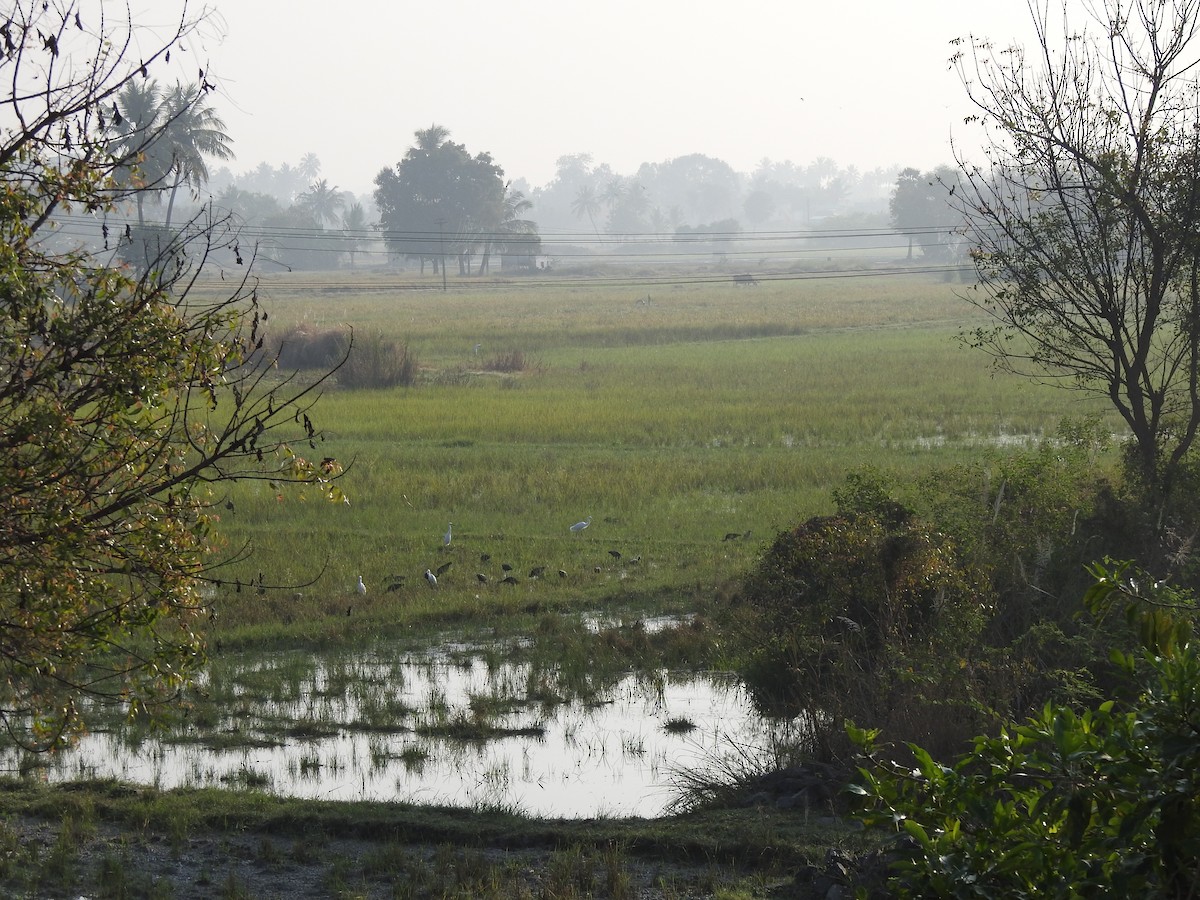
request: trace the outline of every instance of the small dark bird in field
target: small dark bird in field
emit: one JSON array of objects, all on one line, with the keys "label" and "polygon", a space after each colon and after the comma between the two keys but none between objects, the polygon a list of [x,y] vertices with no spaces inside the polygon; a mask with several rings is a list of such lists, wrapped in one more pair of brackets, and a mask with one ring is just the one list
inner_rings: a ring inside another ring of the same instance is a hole
[{"label": "small dark bird in field", "polygon": [[545,566],[536,566],[530,570],[528,578],[537,578],[541,576],[545,570]]},{"label": "small dark bird in field", "polygon": [[447,561],[436,569],[436,574],[440,576],[444,574],[451,567],[452,563]]},{"label": "small dark bird in field", "polygon": [[614,559],[618,560],[621,558],[622,554],[618,551],[614,549],[610,549],[608,552]]},{"label": "small dark bird in field", "polygon": [[480,573],[476,573],[476,576],[475,576],[480,583],[485,583],[489,580],[486,574]]},{"label": "small dark bird in field", "polygon": [[509,575],[502,579],[502,583],[507,584],[514,585],[519,584],[517,580],[513,575]]}]

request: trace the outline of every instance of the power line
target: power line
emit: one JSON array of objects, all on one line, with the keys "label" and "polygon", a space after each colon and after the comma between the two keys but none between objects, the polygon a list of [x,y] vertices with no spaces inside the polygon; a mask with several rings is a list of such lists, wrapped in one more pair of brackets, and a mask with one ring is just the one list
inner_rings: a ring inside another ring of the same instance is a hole
[{"label": "power line", "polygon": [[[697,285],[733,285],[733,275],[726,273],[695,273],[683,276],[666,274],[633,276],[628,274],[594,275],[564,275],[529,277],[513,277],[502,280],[477,280],[473,275],[470,282],[457,282],[458,287],[468,287],[472,290],[551,289],[566,284],[578,286],[645,288]],[[932,265],[782,273],[755,274],[755,281],[786,283],[835,279],[917,277],[939,276],[945,280],[973,275],[974,267],[952,264]],[[351,280],[288,284],[289,292],[318,294],[351,291],[359,293],[392,293],[440,291],[441,287],[432,283],[415,283],[409,280],[364,282]],[[218,280],[200,280],[196,286],[223,286]]]},{"label": "power line", "polygon": [[[949,236],[955,232],[949,226],[933,225],[896,231],[889,229],[819,229],[772,232],[725,232],[686,236],[638,233],[598,237],[578,232],[555,232],[539,235],[539,255],[583,259],[597,258],[585,251],[591,247],[606,251],[627,247],[631,252],[610,255],[614,260],[707,258],[714,255],[743,253],[760,256],[842,252],[865,249],[904,249],[909,239],[925,236]],[[336,253],[442,255],[440,233],[421,231],[336,230],[248,225],[232,229],[239,240],[278,250]],[[100,243],[105,228],[119,233],[137,223],[133,219],[113,216],[104,221],[74,217],[62,222],[57,234]],[[468,236],[472,243],[510,244],[515,236],[500,232],[479,232]],[[383,243],[386,251],[373,250],[367,245]],[[808,246],[818,241],[843,242]],[[429,252],[436,242],[439,252]],[[447,235],[452,244],[457,236]]]}]

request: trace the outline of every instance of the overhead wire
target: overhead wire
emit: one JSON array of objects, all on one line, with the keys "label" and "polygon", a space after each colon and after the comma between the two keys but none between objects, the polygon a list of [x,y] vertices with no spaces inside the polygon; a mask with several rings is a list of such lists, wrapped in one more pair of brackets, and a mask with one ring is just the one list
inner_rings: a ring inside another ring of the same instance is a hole
[{"label": "overhead wire", "polygon": [[[819,250],[828,251],[859,249],[862,241],[880,239],[890,243],[870,245],[877,249],[905,246],[909,237],[952,233],[955,229],[947,224],[909,227],[901,231],[883,228],[857,229],[813,229],[789,231],[688,233],[683,235],[648,232],[598,236],[579,232],[545,232],[538,235],[541,247],[566,249],[659,246],[669,248],[661,252],[642,251],[643,257],[709,255],[712,247],[735,242],[741,246],[775,244],[779,249],[755,249],[759,253],[793,252],[814,249],[798,246],[809,242],[841,240],[854,243],[822,245]],[[454,234],[425,231],[389,231],[370,229],[327,229],[253,225],[236,226],[231,234],[290,249],[307,249],[343,253],[347,245],[374,242],[400,247],[442,242],[450,244],[458,237]],[[99,240],[105,225],[114,233],[139,224],[133,218],[111,217],[105,221],[74,217],[60,223],[58,234]],[[498,243],[512,239],[513,234],[505,232],[475,232],[470,235],[473,241]],[[329,248],[289,245],[289,241],[327,242]]]}]

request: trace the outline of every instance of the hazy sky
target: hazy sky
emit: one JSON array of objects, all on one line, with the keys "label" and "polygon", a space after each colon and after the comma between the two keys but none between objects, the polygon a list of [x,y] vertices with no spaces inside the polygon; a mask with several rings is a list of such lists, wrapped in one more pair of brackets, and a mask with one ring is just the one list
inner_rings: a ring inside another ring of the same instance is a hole
[{"label": "hazy sky", "polygon": [[958,0],[748,0],[716,3],[703,0],[607,0],[603,3],[452,0],[401,3],[387,0],[210,0],[222,32],[203,41],[222,92],[214,101],[234,140],[236,173],[263,162],[295,164],[307,151],[320,157],[323,177],[343,189],[367,192],[378,169],[396,163],[413,143],[413,131],[437,123],[473,153],[488,150],[510,178],[525,178],[536,188],[552,179],[558,156],[583,152],[629,176],[641,165],[696,152],[723,159],[739,171],[751,171],[762,157],[805,164],[823,156],[864,170],[896,164],[928,168],[951,161],[949,141],[970,137],[961,122],[967,110],[962,86],[948,64],[951,38],[976,33],[1002,44],[1028,40],[1031,22],[1025,0],[994,0],[988,4]]}]

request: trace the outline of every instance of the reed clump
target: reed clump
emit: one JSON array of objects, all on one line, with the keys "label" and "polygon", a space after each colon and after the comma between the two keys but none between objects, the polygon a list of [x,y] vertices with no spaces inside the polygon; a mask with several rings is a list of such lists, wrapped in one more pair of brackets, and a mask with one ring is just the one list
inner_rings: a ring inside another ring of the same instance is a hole
[{"label": "reed clump", "polygon": [[343,336],[340,348],[346,356],[337,373],[338,384],[342,387],[352,389],[376,389],[400,386],[412,386],[417,380],[419,369],[417,360],[406,344],[384,337],[379,331],[364,335],[355,335],[352,341],[348,336]]},{"label": "reed clump", "polygon": [[285,371],[298,370],[327,369],[334,366],[344,352],[346,336],[342,330],[329,328],[317,328],[304,322],[285,328],[271,339],[271,345],[280,368]]}]

